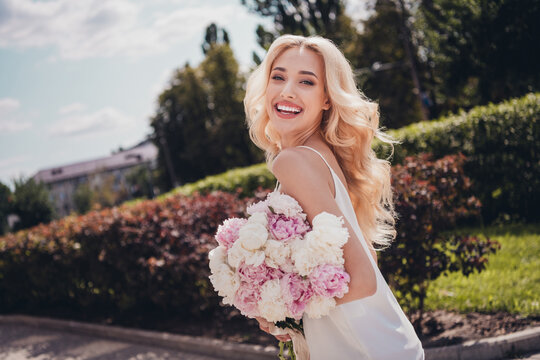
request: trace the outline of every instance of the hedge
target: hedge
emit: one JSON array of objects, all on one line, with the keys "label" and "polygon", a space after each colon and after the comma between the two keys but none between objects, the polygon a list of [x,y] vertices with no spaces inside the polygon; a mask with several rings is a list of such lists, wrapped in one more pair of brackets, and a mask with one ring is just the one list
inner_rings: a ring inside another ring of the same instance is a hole
[{"label": "hedge", "polygon": [[[219,299],[209,284],[208,251],[217,245],[213,237],[219,224],[228,217],[245,216],[246,205],[264,197],[270,190],[259,189],[253,197],[243,197],[238,193],[215,191],[208,194],[195,193],[190,196],[179,194],[160,200],[147,200],[135,204],[90,212],[80,216],[71,216],[0,238],[0,312],[28,312],[48,314],[54,309],[70,309],[72,313],[96,318],[105,316],[124,317],[135,314],[143,320],[155,315],[184,318],[212,316],[219,322],[230,315],[230,308],[219,307]],[[493,244],[478,238],[445,238],[439,234],[465,220],[473,221],[481,204],[470,193],[470,182],[461,169],[465,157],[451,156],[433,162],[427,155],[406,158],[408,166],[395,169],[393,182],[401,192],[395,208],[401,216],[397,228],[399,236],[392,248],[382,253],[381,268],[384,273],[393,274],[391,281],[400,293],[413,298],[407,306],[421,306],[427,282],[448,271],[470,272],[472,268],[481,270],[486,261],[485,255],[493,248]],[[414,284],[424,284],[420,290],[414,288]]]},{"label": "hedge", "polygon": [[252,196],[255,190],[260,187],[268,189],[273,189],[276,183],[276,179],[270,171],[265,162],[247,167],[232,169],[221,174],[209,176],[201,180],[178,187],[169,193],[162,196],[166,197],[172,194],[177,194],[190,195],[196,191],[200,193],[206,193],[217,190],[229,192],[238,192],[243,196]]},{"label": "hedge", "polygon": [[[475,107],[469,111],[433,121],[416,123],[388,133],[402,142],[396,146],[393,160],[394,164],[401,163],[405,156],[426,152],[431,153],[437,158],[460,152],[466,155],[468,160],[464,167],[466,174],[473,180],[473,190],[483,204],[482,213],[484,220],[489,223],[501,216],[517,216],[528,221],[540,221],[540,208],[537,204],[540,200],[540,127],[540,93],[530,93],[521,98],[511,99],[501,103]],[[380,157],[388,157],[390,148],[379,142],[373,147]]]},{"label": "hedge", "polygon": [[134,313],[139,311],[148,313],[157,312],[180,316],[192,316],[215,310],[219,302],[210,287],[207,257],[208,251],[215,246],[213,236],[219,224],[228,217],[243,216],[247,201],[251,202],[258,198],[241,198],[234,194],[216,192],[211,194],[186,197],[180,195],[161,201],[149,200],[130,206],[124,206],[90,212],[81,216],[71,216],[0,238],[0,312],[44,312],[62,307],[100,315]]}]

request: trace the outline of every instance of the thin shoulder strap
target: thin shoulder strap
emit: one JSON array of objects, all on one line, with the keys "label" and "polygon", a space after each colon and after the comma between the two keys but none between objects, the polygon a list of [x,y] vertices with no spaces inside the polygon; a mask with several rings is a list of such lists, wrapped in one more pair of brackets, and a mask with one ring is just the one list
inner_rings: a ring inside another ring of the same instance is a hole
[{"label": "thin shoulder strap", "polygon": [[317,153],[323,160],[326,164],[332,173],[333,171],[333,170],[329,164],[321,153],[315,149],[311,147],[303,145],[298,146],[296,147],[302,147],[310,149]]}]

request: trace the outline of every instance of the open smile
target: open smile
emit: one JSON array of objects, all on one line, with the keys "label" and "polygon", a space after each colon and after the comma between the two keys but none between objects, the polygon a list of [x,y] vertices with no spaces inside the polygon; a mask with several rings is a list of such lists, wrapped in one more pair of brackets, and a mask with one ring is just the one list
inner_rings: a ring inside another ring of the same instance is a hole
[{"label": "open smile", "polygon": [[274,105],[274,108],[276,112],[279,117],[289,119],[294,117],[301,113],[303,109],[297,105],[287,102],[279,102]]}]

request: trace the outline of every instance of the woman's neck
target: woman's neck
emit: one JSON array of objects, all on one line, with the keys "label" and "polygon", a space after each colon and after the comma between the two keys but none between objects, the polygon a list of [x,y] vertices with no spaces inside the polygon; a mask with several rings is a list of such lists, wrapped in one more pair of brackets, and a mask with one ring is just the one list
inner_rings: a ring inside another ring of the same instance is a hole
[{"label": "woman's neck", "polygon": [[294,141],[286,142],[282,143],[282,150],[289,147],[304,146],[317,147],[317,145],[325,144],[325,142],[320,132],[321,131],[315,131],[315,132],[305,138],[301,138]]}]

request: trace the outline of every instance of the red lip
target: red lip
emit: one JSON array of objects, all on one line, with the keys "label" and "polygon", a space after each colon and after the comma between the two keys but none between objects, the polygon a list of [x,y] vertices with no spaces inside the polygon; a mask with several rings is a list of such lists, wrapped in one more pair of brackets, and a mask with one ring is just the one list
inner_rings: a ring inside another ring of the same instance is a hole
[{"label": "red lip", "polygon": [[288,101],[276,101],[278,102],[274,103],[274,107],[278,105],[279,104],[286,106],[288,106],[302,109],[302,107],[298,105]]},{"label": "red lip", "polygon": [[[285,119],[290,119],[302,114],[303,110],[303,108],[291,102],[287,101],[279,101],[275,103],[273,107],[274,111],[278,117]],[[278,105],[288,106],[290,107],[302,109],[297,113],[290,113],[288,114],[280,112],[277,108]]]}]

